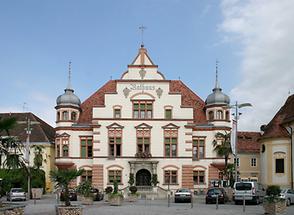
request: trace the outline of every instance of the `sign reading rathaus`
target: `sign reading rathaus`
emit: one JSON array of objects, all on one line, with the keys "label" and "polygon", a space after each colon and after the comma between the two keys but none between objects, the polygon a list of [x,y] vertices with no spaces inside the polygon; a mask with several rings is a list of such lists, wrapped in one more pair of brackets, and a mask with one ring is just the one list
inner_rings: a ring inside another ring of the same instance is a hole
[{"label": "sign reading rathaus", "polygon": [[204,190],[214,182],[219,180],[219,172],[224,168],[224,160],[216,155],[212,144],[216,133],[230,130],[230,116],[229,109],[225,108],[229,103],[229,97],[223,93],[217,81],[212,93],[204,101],[180,80],[166,80],[164,75],[158,71],[158,66],[153,63],[145,47],[141,46],[138,54],[120,79],[109,81],[81,103],[71,86],[70,82],[64,93],[57,98],[56,115],[56,158],[55,163],[58,168],[83,168],[85,173],[71,185],[76,185],[85,180],[90,180],[93,186],[103,189],[116,180],[121,188],[127,187],[130,177],[134,177],[134,185],[141,187],[159,186],[165,188],[176,189],[180,187],[184,187],[194,190]]}]

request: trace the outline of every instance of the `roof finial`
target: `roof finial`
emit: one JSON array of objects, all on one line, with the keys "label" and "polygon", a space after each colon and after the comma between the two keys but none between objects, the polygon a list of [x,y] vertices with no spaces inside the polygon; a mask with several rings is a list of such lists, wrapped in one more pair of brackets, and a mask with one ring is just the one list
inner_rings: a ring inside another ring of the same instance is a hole
[{"label": "roof finial", "polygon": [[68,82],[67,89],[72,89],[71,82],[71,63],[73,62],[69,61],[68,77]]},{"label": "roof finial", "polygon": [[218,60],[216,60],[216,73],[215,86],[216,89],[220,88],[218,80]]},{"label": "roof finial", "polygon": [[142,25],[138,28],[141,30],[141,47],[144,47],[144,36],[143,38],[144,34],[144,30],[148,28],[147,27]]}]

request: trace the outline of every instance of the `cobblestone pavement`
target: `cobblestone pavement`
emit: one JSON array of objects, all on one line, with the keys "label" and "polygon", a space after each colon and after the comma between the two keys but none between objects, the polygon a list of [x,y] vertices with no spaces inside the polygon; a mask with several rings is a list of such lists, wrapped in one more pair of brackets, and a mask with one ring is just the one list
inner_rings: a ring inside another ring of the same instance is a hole
[{"label": "cobblestone pavement", "polygon": [[[134,203],[124,202],[122,206],[111,206],[106,202],[103,201],[99,202],[94,202],[94,204],[90,206],[84,206],[84,215],[144,215],[193,215],[197,214],[202,215],[210,215],[214,214],[219,215],[236,215],[241,214],[256,215],[260,215],[264,214],[264,211],[262,205],[246,205],[245,212],[243,213],[243,205],[235,205],[231,203],[228,203],[224,205],[219,205],[218,211],[216,209],[216,205],[212,204],[206,205],[203,197],[198,197],[194,200],[193,209],[190,203],[176,203],[171,202],[169,208],[168,205],[167,200],[140,200]],[[55,215],[55,205],[57,202],[53,195],[45,195],[41,200],[37,200],[35,205],[33,200],[26,201],[25,215]],[[286,215],[294,215],[294,205],[287,207]],[[14,202],[18,204],[23,204],[23,202]],[[79,202],[72,202],[72,204],[79,204]]]}]

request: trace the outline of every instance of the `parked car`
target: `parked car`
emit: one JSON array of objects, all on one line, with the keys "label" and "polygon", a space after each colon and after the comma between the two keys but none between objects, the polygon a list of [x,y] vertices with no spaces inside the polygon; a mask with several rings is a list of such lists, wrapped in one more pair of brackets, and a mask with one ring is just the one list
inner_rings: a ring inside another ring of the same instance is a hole
[{"label": "parked car", "polygon": [[175,202],[175,203],[180,202],[191,202],[192,198],[192,194],[190,190],[185,188],[181,188],[177,190],[176,191],[174,196]]},{"label": "parked car", "polygon": [[21,188],[11,188],[9,192],[7,194],[7,201],[20,200],[26,201],[26,195],[25,191]]},{"label": "parked car", "polygon": [[103,200],[104,196],[103,191],[102,193],[99,189],[95,188],[93,188],[92,187],[91,192],[93,195],[93,200],[95,201],[99,201]]},{"label": "parked car", "polygon": [[[76,190],[72,189],[69,189],[69,200],[72,201],[77,201],[77,194]],[[64,196],[64,192],[66,191],[62,190],[60,194],[60,201],[65,201]]]},{"label": "parked car", "polygon": [[222,204],[223,204],[228,201],[228,197],[224,189],[222,188],[212,188],[208,189],[208,190],[206,194],[206,204],[212,203],[216,203],[218,197],[218,202]]},{"label": "parked car", "polygon": [[294,190],[288,189],[283,189],[280,194],[280,197],[286,200],[286,202],[287,206],[290,206],[293,202],[294,204]]},{"label": "parked car", "polygon": [[266,192],[262,185],[256,182],[250,181],[245,181],[241,182],[235,182],[234,185],[233,198],[236,204],[243,201],[243,198],[245,198],[245,201],[249,202],[248,201],[258,204],[263,201]]}]

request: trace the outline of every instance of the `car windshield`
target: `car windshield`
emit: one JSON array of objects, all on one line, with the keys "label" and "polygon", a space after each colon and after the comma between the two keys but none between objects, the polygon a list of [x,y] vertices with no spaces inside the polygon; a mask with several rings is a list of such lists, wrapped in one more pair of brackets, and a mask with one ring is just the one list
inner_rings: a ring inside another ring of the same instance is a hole
[{"label": "car windshield", "polygon": [[10,191],[16,193],[24,192],[22,188],[15,188]]},{"label": "car windshield", "polygon": [[236,186],[236,190],[251,190],[252,188],[252,184],[250,183],[237,183]]},{"label": "car windshield", "polygon": [[190,190],[186,189],[181,189],[177,190],[177,192],[190,192]]}]

